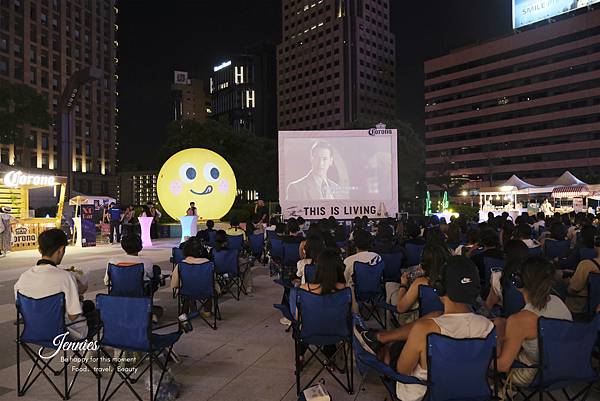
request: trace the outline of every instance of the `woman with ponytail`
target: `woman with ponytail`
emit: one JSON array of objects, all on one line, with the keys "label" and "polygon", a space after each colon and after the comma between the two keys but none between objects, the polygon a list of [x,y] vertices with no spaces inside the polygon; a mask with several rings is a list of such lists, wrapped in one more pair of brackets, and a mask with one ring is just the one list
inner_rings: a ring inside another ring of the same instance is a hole
[{"label": "woman with ponytail", "polygon": [[522,293],[526,303],[525,307],[519,312],[506,319],[496,319],[498,338],[498,351],[497,364],[499,372],[509,372],[507,383],[509,385],[525,386],[531,383],[537,373],[537,369],[510,369],[515,359],[527,365],[536,365],[539,361],[538,322],[539,317],[568,320],[572,320],[572,315],[566,306],[560,298],[552,294],[552,290],[555,279],[555,267],[548,260],[542,257],[535,256],[526,259],[519,270],[513,273],[511,279],[513,285]]}]

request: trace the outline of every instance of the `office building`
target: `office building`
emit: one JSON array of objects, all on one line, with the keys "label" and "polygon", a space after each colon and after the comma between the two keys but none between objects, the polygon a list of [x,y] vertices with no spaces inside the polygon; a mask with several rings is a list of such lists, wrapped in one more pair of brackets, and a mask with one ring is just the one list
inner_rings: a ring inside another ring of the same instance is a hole
[{"label": "office building", "polygon": [[425,63],[425,95],[426,157],[427,177],[430,182],[437,177],[447,175],[473,188],[495,185],[515,174],[533,184],[548,184],[567,170],[582,179],[596,179],[600,170],[600,9],[581,9],[574,15],[558,16],[556,22],[543,21],[520,32],[475,46],[461,49]]},{"label": "office building", "polygon": [[[115,23],[118,11],[112,0],[85,1],[63,0],[29,1],[21,0],[9,1],[0,1],[0,79],[8,82],[30,86],[48,99],[48,111],[55,124],[47,129],[25,127],[27,142],[25,148],[11,144],[0,144],[0,163],[26,170],[47,170],[49,174],[69,176],[70,184],[68,190],[93,195],[114,195],[116,188],[115,183],[116,147],[118,143],[116,136],[116,85],[117,81],[116,68],[117,27]],[[70,132],[67,138],[65,132]]]},{"label": "office building", "polygon": [[390,31],[390,15],[389,0],[282,0],[283,39],[277,50],[278,102],[278,129],[294,130],[303,129],[339,129],[348,127],[356,120],[388,119],[395,118],[395,37]]},{"label": "office building", "polygon": [[158,171],[127,171],[119,173],[119,203],[124,207],[128,205],[146,205],[148,202],[157,203],[158,199],[156,187],[156,183],[158,175]]},{"label": "office building", "polygon": [[276,87],[275,50],[274,45],[262,43],[248,48],[243,54],[225,58],[213,67],[213,73],[210,79],[211,109],[212,113],[211,118],[225,123],[231,126],[236,133],[247,133],[261,136],[274,137],[276,133]]},{"label": "office building", "polygon": [[174,82],[171,86],[173,116],[173,120],[178,121],[187,120],[191,120],[199,122],[205,122],[207,114],[207,101],[204,90],[204,84],[202,80],[188,78],[188,72],[174,71]]}]

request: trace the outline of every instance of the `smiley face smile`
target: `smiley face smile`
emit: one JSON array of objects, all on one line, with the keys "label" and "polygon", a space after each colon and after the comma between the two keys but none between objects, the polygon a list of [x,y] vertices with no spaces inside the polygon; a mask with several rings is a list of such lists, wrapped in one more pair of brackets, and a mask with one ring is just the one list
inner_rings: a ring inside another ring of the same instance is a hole
[{"label": "smiley face smile", "polygon": [[212,185],[208,185],[204,190],[203,192],[197,192],[192,189],[190,189],[190,193],[191,192],[196,195],[204,195],[209,194],[213,192],[213,188]]}]

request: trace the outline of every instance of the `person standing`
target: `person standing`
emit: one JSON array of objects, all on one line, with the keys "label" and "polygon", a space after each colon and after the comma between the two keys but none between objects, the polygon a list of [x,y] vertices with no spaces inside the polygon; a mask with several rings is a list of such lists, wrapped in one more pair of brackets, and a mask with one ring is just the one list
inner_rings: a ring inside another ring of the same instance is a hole
[{"label": "person standing", "polygon": [[14,221],[16,220],[10,213],[12,209],[8,206],[4,206],[0,211],[0,257],[5,257],[10,250],[11,234],[11,227]]},{"label": "person standing", "polygon": [[195,202],[190,202],[190,206],[187,210],[186,215],[189,216],[197,216],[197,209],[195,206]]},{"label": "person standing", "polygon": [[113,245],[115,238],[117,243],[120,243],[120,239],[121,235],[120,228],[122,216],[122,212],[120,208],[113,202],[109,206],[109,211],[110,227],[109,242]]},{"label": "person standing", "polygon": [[158,211],[153,203],[149,203],[148,205],[149,209],[149,217],[153,217],[153,220],[151,226],[151,239],[155,239],[159,238],[158,231],[158,222],[161,216],[161,215],[160,211]]},{"label": "person standing", "polygon": [[134,230],[133,225],[135,221],[135,212],[134,207],[130,204],[125,211],[122,218],[122,228],[121,233],[123,237],[134,234]]},{"label": "person standing", "polygon": [[266,224],[268,221],[268,209],[266,205],[265,204],[264,200],[260,199],[256,203],[254,211],[254,220],[258,219],[260,223]]}]

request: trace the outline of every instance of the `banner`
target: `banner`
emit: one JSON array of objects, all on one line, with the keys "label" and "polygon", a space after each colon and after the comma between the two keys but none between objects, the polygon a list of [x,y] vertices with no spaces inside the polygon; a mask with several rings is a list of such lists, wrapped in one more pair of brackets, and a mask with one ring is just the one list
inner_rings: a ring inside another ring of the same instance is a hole
[{"label": "banner", "polygon": [[513,0],[512,8],[513,24],[513,29],[515,29],[541,21],[565,13],[600,2],[600,0]]},{"label": "banner", "polygon": [[283,218],[298,217],[314,220],[332,216],[338,219],[351,219],[357,216],[365,216],[373,218],[395,217],[398,211],[398,186],[397,131],[378,123],[377,127],[367,130],[314,131],[279,131],[278,149],[279,165],[279,197]]},{"label": "banner", "polygon": [[94,213],[95,209],[94,205],[81,205],[81,219],[82,241],[82,247],[91,247],[96,246],[96,226],[94,220]]}]

